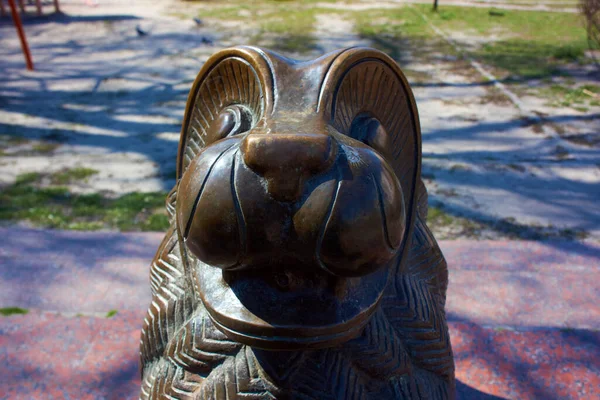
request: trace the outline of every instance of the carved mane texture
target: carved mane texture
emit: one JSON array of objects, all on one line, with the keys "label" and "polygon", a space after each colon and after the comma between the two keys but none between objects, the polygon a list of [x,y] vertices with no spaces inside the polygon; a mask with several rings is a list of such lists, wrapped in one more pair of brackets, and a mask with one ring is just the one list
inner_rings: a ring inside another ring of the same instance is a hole
[{"label": "carved mane texture", "polygon": [[366,48],[344,49],[307,62],[295,62],[267,50],[251,47],[236,47],[218,52],[205,63],[190,91],[179,144],[176,185],[166,200],[171,225],[150,267],[152,298],[142,329],[140,347],[142,382],[140,399],[306,399],[322,400],[453,399],[455,395],[454,363],[444,308],[448,278],[447,264],[427,224],[427,193],[420,176],[421,138],[418,114],[412,91],[396,62],[381,52]]}]

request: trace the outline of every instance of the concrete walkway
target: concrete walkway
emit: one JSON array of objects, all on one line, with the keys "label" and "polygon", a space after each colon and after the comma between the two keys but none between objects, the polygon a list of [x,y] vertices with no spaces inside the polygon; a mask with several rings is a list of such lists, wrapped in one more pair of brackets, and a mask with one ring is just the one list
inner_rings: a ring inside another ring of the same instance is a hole
[{"label": "concrete walkway", "polygon": [[[0,229],[0,307],[22,307],[30,310],[28,314],[0,318],[0,399],[135,399],[139,389],[138,345],[141,322],[150,298],[148,266],[163,234],[155,233],[69,232],[20,229]],[[590,399],[600,397],[600,286],[600,244],[569,242],[517,242],[460,240],[440,242],[450,268],[447,310],[457,369],[459,399]],[[115,317],[107,318],[107,312],[117,310]]]}]

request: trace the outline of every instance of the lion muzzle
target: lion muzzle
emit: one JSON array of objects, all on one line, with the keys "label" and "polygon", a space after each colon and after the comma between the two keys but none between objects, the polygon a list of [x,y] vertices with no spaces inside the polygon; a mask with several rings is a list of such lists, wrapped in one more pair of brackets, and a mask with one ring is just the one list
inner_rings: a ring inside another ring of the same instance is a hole
[{"label": "lion muzzle", "polygon": [[241,138],[229,138],[208,147],[194,160],[182,178],[177,212],[184,229],[183,236],[186,244],[199,259],[209,265],[227,270],[254,268],[279,268],[298,263],[303,269],[319,268],[337,276],[361,276],[372,272],[389,262],[397,252],[404,231],[405,213],[400,184],[381,156],[368,147],[339,142],[329,134],[277,134],[251,133]]}]

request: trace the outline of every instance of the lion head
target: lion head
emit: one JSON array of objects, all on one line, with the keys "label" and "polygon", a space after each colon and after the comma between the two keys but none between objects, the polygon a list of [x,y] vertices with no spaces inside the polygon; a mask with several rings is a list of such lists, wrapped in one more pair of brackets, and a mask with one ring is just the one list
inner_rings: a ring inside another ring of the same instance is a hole
[{"label": "lion head", "polygon": [[406,252],[406,244],[414,217],[414,198],[420,158],[418,116],[405,79],[395,62],[379,51],[355,48],[337,52],[309,62],[297,62],[259,48],[239,47],[218,52],[206,63],[190,91],[179,148],[176,217],[177,234],[189,256],[186,265],[194,281],[194,288],[215,325],[229,337],[241,343],[265,349],[296,349],[329,347],[357,336],[377,307],[390,277]]}]

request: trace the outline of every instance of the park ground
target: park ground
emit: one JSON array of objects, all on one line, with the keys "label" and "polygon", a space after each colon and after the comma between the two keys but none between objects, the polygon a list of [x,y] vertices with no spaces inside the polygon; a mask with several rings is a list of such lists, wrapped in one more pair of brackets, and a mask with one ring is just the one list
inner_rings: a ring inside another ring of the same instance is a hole
[{"label": "park ground", "polygon": [[376,47],[398,60],[416,96],[423,136],[423,177],[429,192],[429,223],[448,261],[450,281],[446,308],[457,367],[459,399],[584,399],[600,397],[600,287],[600,84],[599,51],[590,49],[575,0],[440,0],[440,10],[433,14],[429,0],[180,1],[63,0],[61,14],[52,14],[51,2],[44,1],[45,17],[36,17],[33,5],[23,20],[36,70],[27,71],[10,17],[0,17],[0,237],[0,377],[0,398],[60,398],[97,399],[136,398],[139,387],[137,343],[143,314],[150,300],[147,266],[168,223],[163,201],[175,182],[175,156],[186,99],[193,80],[208,57],[219,49],[240,44],[265,46],[292,58],[311,59],[338,48],[358,45]]},{"label": "park ground", "polygon": [[[309,59],[338,48],[359,45],[377,47],[398,60],[416,95],[423,133],[423,175],[430,194],[430,224],[438,238],[484,238],[598,240],[600,234],[600,71],[594,60],[598,53],[589,51],[585,30],[573,0],[539,2],[515,1],[441,2],[439,13],[432,13],[430,3],[357,1],[212,1],[188,2],[169,0],[161,2],[64,1],[66,14],[24,18],[36,69],[32,73],[25,70],[16,34],[7,16],[0,25],[0,223],[82,230],[164,230],[167,222],[162,205],[166,194],[174,184],[176,146],[187,93],[203,62],[216,50],[241,43],[268,47],[294,58]],[[137,26],[148,34],[140,37]]]}]

